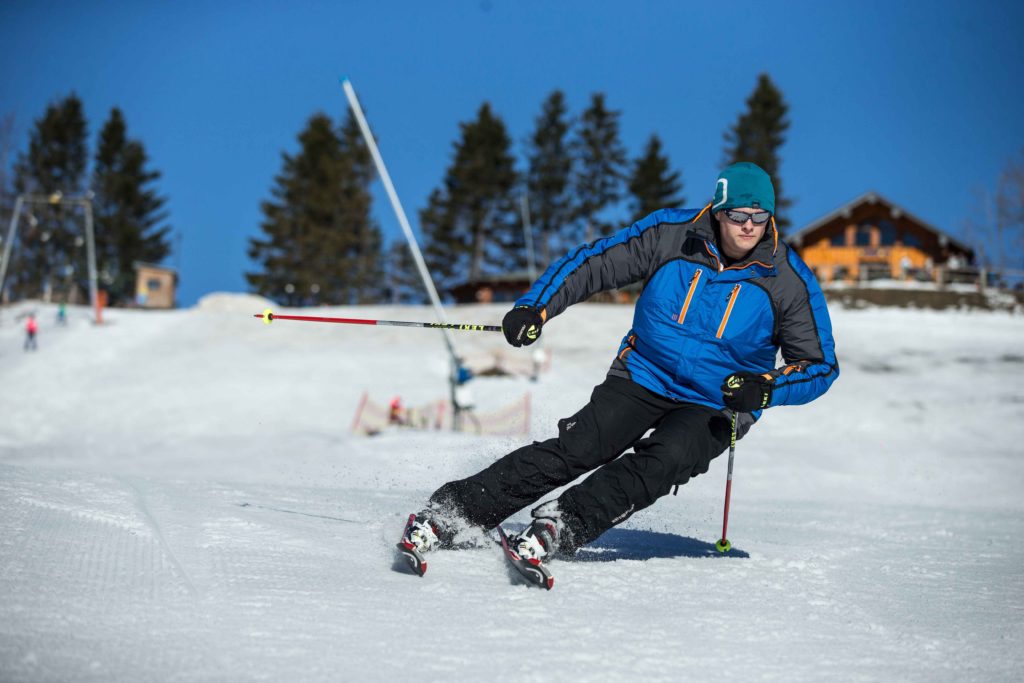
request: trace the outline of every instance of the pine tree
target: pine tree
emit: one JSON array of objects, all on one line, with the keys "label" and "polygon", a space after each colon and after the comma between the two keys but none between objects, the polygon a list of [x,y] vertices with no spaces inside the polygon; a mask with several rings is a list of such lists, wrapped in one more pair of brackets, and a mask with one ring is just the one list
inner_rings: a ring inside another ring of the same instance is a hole
[{"label": "pine tree", "polygon": [[385,282],[386,286],[384,298],[392,304],[421,304],[426,302],[428,298],[418,272],[408,245],[404,238],[392,242],[387,249]]},{"label": "pine tree", "polygon": [[737,122],[725,134],[725,166],[741,161],[753,162],[765,170],[772,178],[776,196],[776,223],[780,231],[790,225],[786,209],[793,203],[783,194],[783,185],[779,171],[781,163],[778,152],[785,141],[785,134],[790,124],[787,118],[788,107],[783,98],[781,91],[776,87],[767,74],[761,74],[755,89],[746,102],[748,110],[741,114]]},{"label": "pine tree", "polygon": [[262,203],[264,238],[250,240],[249,257],[262,268],[258,271],[245,274],[250,286],[258,293],[291,306],[313,304],[352,304],[376,300],[381,290],[379,229],[370,216],[371,202],[368,185],[372,176],[368,155],[351,119],[337,132],[329,117],[319,113],[312,116],[299,136],[300,150],[296,155],[282,154],[283,169],[276,178],[271,200]]},{"label": "pine tree", "polygon": [[525,264],[524,241],[514,195],[518,177],[510,150],[511,142],[504,123],[491,110],[490,104],[485,102],[479,110],[476,120],[460,124],[461,138],[454,145],[453,160],[446,173],[442,188],[435,189],[430,196],[427,207],[420,212],[420,220],[426,241],[425,260],[440,290],[448,290],[466,279],[478,279],[481,275],[523,268]]},{"label": "pine tree", "polygon": [[151,185],[162,176],[158,171],[146,169],[148,158],[142,142],[128,138],[123,113],[115,106],[100,133],[92,179],[97,263],[105,289],[109,292],[111,306],[132,300],[134,292],[134,261],[159,263],[171,252],[168,237],[170,227],[162,224],[168,215],[163,210],[166,199],[158,195]]},{"label": "pine tree", "polygon": [[385,261],[382,236],[379,225],[372,216],[372,198],[369,187],[375,177],[375,170],[369,149],[366,145],[357,121],[350,113],[341,129],[342,158],[349,170],[342,175],[342,204],[339,224],[341,231],[349,237],[344,247],[344,251],[351,297],[355,303],[371,303],[381,300],[385,290],[384,275]]},{"label": "pine tree", "polygon": [[[85,172],[88,160],[87,143],[87,126],[81,100],[73,93],[62,101],[48,106],[43,116],[35,122],[30,135],[28,151],[20,155],[15,165],[15,192],[49,196],[57,192],[70,196],[83,192]],[[77,271],[85,271],[84,224],[80,209],[57,205],[33,205],[25,216],[29,222],[20,229],[17,252],[11,261],[7,282],[15,296],[35,296],[59,286]]]},{"label": "pine tree", "polygon": [[541,114],[536,118],[534,131],[528,142],[528,165],[527,186],[532,225],[534,230],[534,244],[540,246],[540,263],[544,267],[551,263],[553,250],[562,251],[566,245],[566,233],[571,230],[572,210],[571,197],[569,192],[573,159],[567,137],[570,128],[564,94],[559,90],[554,90],[543,104]]},{"label": "pine tree", "polygon": [[[14,128],[15,119],[13,114],[9,113],[0,118],[0,214],[5,218],[9,217],[14,205],[14,193],[9,170],[10,153],[13,148]],[[4,220],[0,220],[0,227],[6,227],[8,223]],[[2,253],[2,244],[0,244],[0,253]]]},{"label": "pine tree", "polygon": [[627,153],[619,138],[619,118],[622,113],[607,109],[603,93],[596,93],[592,95],[590,107],[582,114],[577,138],[574,143],[577,162],[575,182],[578,203],[576,213],[577,218],[583,222],[583,239],[588,242],[596,236],[610,231],[613,224],[603,220],[600,215],[603,210],[616,204],[622,197],[623,181],[626,175]]},{"label": "pine tree", "polygon": [[[13,148],[14,126],[15,119],[13,114],[5,114],[0,121],[0,232],[0,265],[3,261],[4,245],[3,240],[7,239],[7,230],[15,205],[15,195],[10,172],[10,153]],[[3,288],[0,283],[0,302],[2,302]]]},{"label": "pine tree", "polygon": [[633,199],[631,204],[634,220],[638,220],[658,209],[683,206],[685,199],[679,194],[682,188],[679,171],[670,171],[669,159],[662,152],[662,144],[658,136],[652,134],[648,141],[644,154],[635,160],[629,184],[629,189]]}]

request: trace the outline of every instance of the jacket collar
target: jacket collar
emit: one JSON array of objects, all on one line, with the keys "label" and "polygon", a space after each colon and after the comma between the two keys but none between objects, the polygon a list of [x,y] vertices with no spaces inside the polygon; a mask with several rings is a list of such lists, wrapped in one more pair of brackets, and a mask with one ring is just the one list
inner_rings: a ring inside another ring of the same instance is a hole
[{"label": "jacket collar", "polygon": [[742,271],[753,266],[758,270],[764,269],[774,274],[775,267],[774,262],[778,250],[779,238],[774,216],[769,220],[769,228],[762,239],[744,259],[730,266],[726,267],[722,258],[717,240],[718,222],[713,216],[708,203],[694,220],[694,236],[703,240],[707,251],[720,271]]}]

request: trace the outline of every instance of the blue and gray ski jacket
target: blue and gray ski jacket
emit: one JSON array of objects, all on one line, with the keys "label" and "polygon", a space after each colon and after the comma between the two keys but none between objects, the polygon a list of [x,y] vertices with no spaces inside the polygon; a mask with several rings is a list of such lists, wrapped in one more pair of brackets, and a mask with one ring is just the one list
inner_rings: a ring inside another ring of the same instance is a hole
[{"label": "blue and gray ski jacket", "polygon": [[[770,406],[804,404],[824,394],[839,374],[831,325],[824,297],[811,270],[779,237],[773,218],[764,238],[743,261],[726,267],[716,244],[710,206],[701,209],[661,209],[614,235],[580,246],[551,265],[515,305],[539,308],[544,320],[550,320],[568,307],[599,292],[643,281],[643,291],[635,306],[633,326],[624,337],[608,374],[631,380],[660,395],[677,400],[725,409],[720,387],[727,376],[736,372],[762,373],[774,383]],[[776,367],[780,349],[784,365]],[[756,421],[762,411],[751,414]]]}]

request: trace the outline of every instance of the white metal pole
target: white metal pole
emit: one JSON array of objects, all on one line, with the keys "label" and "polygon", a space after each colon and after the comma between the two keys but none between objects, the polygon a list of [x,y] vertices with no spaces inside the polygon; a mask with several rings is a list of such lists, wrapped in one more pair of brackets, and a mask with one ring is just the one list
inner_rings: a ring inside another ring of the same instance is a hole
[{"label": "white metal pole", "polygon": [[98,311],[98,296],[97,273],[93,220],[91,202],[87,196],[81,200],[85,213],[85,225],[87,245],[88,273],[89,278],[90,304],[96,318],[95,322],[100,324],[101,320]]},{"label": "white metal pole", "polygon": [[15,208],[9,226],[7,237],[4,246],[2,263],[0,261],[0,302],[2,299],[6,275],[11,254],[16,230],[20,214],[23,204],[23,197],[19,196],[16,201]]},{"label": "white metal pole", "polygon": [[[439,297],[405,213],[391,179],[367,122],[351,82],[346,78],[342,78],[341,82],[351,108],[376,165],[377,170],[386,190],[393,209],[404,233],[423,282],[440,322],[448,323]],[[454,340],[449,330],[442,330],[454,363],[458,364]]]}]

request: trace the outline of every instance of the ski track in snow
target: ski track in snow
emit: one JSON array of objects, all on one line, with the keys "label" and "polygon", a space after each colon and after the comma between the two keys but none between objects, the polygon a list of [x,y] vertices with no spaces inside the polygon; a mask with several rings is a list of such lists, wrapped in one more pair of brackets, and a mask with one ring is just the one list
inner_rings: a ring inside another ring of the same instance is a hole
[{"label": "ski track in snow", "polygon": [[[363,389],[381,401],[399,392],[409,405],[442,397],[446,370],[441,337],[433,332],[252,323],[245,298],[169,313],[108,311],[106,327],[91,326],[85,310],[72,308],[69,327],[56,328],[52,306],[25,304],[0,311],[0,681],[289,680],[564,681],[780,680],[1013,681],[1024,676],[1024,507],[1020,493],[1024,480],[1024,319],[1002,314],[832,310],[843,374],[829,395],[809,406],[774,409],[738,445],[728,555],[713,550],[721,527],[725,461],[604,536],[572,560],[552,562],[556,588],[548,593],[514,583],[496,547],[432,553],[425,578],[392,572],[393,549],[406,517],[442,482],[472,473],[523,442],[522,438],[390,431],[369,440],[346,433]],[[497,407],[531,390],[535,397],[531,439],[550,437],[556,420],[579,409],[602,376],[631,315],[626,307],[578,305],[545,327],[544,341],[554,352],[553,370],[536,384],[514,379],[476,380],[481,410]],[[324,308],[324,314],[418,320],[431,316],[423,307]],[[41,313],[40,352],[22,354],[19,314],[31,307]],[[495,324],[505,310],[494,305],[452,309],[451,320]],[[467,354],[500,347],[500,334],[457,337]]]}]

